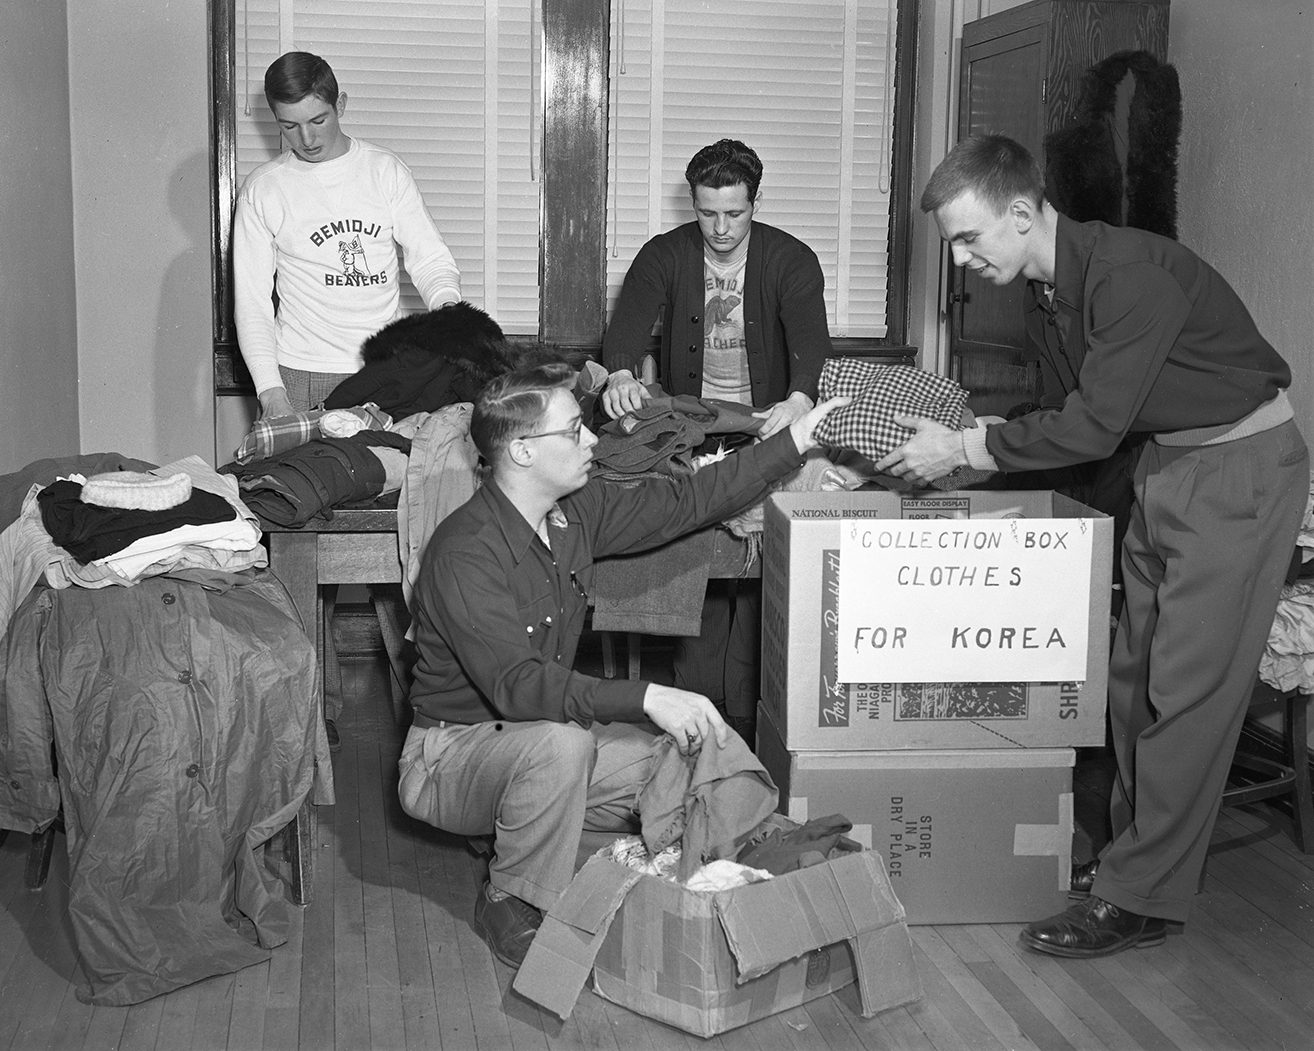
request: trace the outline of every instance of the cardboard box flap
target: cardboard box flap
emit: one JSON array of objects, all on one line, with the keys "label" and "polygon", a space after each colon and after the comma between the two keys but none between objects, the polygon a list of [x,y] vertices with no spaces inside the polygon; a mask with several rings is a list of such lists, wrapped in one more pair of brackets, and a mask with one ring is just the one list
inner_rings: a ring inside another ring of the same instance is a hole
[{"label": "cardboard box flap", "polygon": [[859,954],[858,936],[902,922],[905,910],[891,889],[879,853],[865,851],[844,856],[826,865],[817,865],[771,880],[716,895],[716,910],[738,968],[737,983],[742,984],[812,950],[841,941],[854,941],[855,957]]},{"label": "cardboard box flap", "polygon": [[515,990],[564,1019],[569,1016],[592,969],[597,953],[624,898],[643,874],[599,857],[589,859],[544,919],[513,982]]}]

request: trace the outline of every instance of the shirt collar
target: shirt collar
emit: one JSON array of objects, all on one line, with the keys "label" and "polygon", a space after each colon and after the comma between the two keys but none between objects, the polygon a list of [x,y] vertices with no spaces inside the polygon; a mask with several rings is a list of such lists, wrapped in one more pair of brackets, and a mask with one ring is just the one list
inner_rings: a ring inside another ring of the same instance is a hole
[{"label": "shirt collar", "polygon": [[1081,257],[1082,226],[1061,213],[1057,213],[1055,259],[1054,292],[1052,306],[1046,294],[1046,284],[1039,280],[1028,281],[1028,296],[1024,307],[1028,311],[1040,310],[1050,314],[1055,313],[1060,305],[1073,312],[1080,312],[1083,280]]},{"label": "shirt collar", "polygon": [[499,487],[494,478],[489,477],[481,488],[489,505],[493,519],[499,528],[508,547],[517,564],[522,561],[531,544],[539,542],[536,533],[516,507]]}]

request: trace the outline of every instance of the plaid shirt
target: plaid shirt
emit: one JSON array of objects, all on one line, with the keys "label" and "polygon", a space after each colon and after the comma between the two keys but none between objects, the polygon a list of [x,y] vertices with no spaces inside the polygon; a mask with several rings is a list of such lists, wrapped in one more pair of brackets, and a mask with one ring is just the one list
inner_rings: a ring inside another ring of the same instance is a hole
[{"label": "plaid shirt", "polygon": [[[325,409],[316,409],[277,417],[257,419],[235,454],[235,461],[240,465],[286,451],[323,436],[319,421],[327,414]],[[354,408],[327,411],[352,414],[358,417],[368,429],[388,429],[393,419],[371,402]]]},{"label": "plaid shirt", "polygon": [[[955,380],[907,365],[884,366],[852,358],[831,358],[824,364],[819,382],[819,401],[836,396],[852,396],[853,402],[830,413],[818,425],[813,435],[820,443],[856,451],[876,462],[911,438],[916,431],[893,422],[896,414],[928,418],[954,430],[962,430],[968,394]],[[992,473],[961,467],[933,483],[934,488],[945,490],[978,484]]]}]

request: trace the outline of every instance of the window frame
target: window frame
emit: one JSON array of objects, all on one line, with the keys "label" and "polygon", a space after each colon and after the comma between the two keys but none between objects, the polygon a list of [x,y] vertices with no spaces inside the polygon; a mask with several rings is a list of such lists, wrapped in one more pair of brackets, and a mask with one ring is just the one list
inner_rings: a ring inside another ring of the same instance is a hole
[{"label": "window frame", "polygon": [[[605,248],[610,4],[604,0],[543,0],[544,83],[573,84],[577,89],[544,94],[544,167],[540,193],[540,301],[539,342],[595,358],[599,357],[606,310]],[[209,0],[212,304],[215,396],[250,395],[255,392],[238,348],[233,312],[231,233],[237,191],[236,164],[235,57],[237,0]],[[910,316],[909,305],[919,0],[898,0],[895,55],[890,210],[888,237],[887,335],[883,337],[834,337],[836,354],[908,357],[916,351],[906,344]],[[593,179],[579,179],[579,170],[593,173]]]}]

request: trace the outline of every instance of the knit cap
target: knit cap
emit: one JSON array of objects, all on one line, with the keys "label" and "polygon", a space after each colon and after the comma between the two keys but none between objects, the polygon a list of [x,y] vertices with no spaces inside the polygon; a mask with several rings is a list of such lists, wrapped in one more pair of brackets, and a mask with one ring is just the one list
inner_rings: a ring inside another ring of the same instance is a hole
[{"label": "knit cap", "polygon": [[191,476],[181,472],[165,477],[147,473],[128,471],[115,471],[90,476],[82,487],[81,498],[83,503],[112,508],[159,511],[175,507],[186,502],[192,494]]}]

